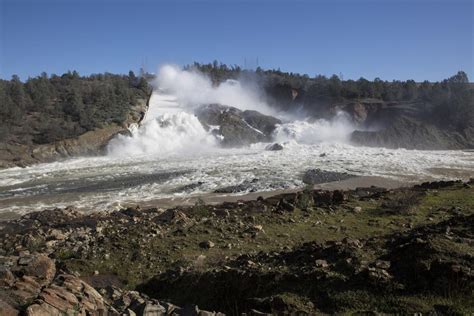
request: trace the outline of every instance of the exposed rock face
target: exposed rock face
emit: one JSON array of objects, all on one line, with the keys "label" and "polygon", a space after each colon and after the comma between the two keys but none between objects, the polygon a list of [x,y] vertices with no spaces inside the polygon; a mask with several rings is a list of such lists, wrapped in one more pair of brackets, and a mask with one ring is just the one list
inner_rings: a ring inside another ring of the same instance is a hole
[{"label": "exposed rock face", "polygon": [[258,142],[271,141],[271,135],[277,124],[281,124],[281,121],[271,116],[264,115],[256,111],[242,111],[236,108],[218,104],[211,104],[199,107],[195,112],[198,118],[203,125],[208,128],[218,126],[218,130],[214,130],[216,134],[222,136],[222,144],[225,146],[242,146]]},{"label": "exposed rock face", "polygon": [[30,255],[26,252],[19,256],[1,257],[3,264],[0,271],[0,315],[11,316],[23,315],[32,316],[91,315],[217,315],[220,314],[201,310],[196,306],[181,308],[172,304],[154,299],[135,291],[125,291],[113,286],[108,286],[98,291],[79,277],[61,271],[57,274],[55,262],[45,255]]},{"label": "exposed rock face", "polygon": [[128,125],[139,122],[142,118],[147,106],[147,101],[140,99],[136,106],[132,108],[126,120],[120,125],[113,124],[93,131],[89,131],[75,138],[65,139],[49,144],[32,145],[5,143],[0,143],[0,169],[17,166],[25,166],[37,163],[53,161],[68,157],[79,156],[97,155],[103,153],[105,147],[112,138],[119,133],[127,131]]},{"label": "exposed rock face", "polygon": [[376,122],[385,119],[380,115],[388,107],[383,103],[378,100],[371,102],[352,102],[347,104],[342,107],[342,109],[349,114],[353,121],[357,126],[368,126]]},{"label": "exposed rock face", "polygon": [[468,128],[461,133],[456,131],[445,130],[428,123],[419,121],[419,120],[405,116],[401,116],[390,124],[387,128],[377,131],[356,131],[352,133],[351,140],[355,143],[368,146],[394,148],[419,149],[453,149],[474,148],[474,127]]},{"label": "exposed rock face", "polygon": [[402,102],[394,103],[384,102],[377,100],[365,100],[365,101],[349,103],[340,108],[348,113],[359,130],[352,133],[350,140],[356,144],[375,147],[418,149],[434,150],[443,149],[455,149],[474,148],[474,125],[461,131],[438,126],[432,123],[427,115],[427,106],[419,102]]},{"label": "exposed rock face", "polygon": [[28,316],[73,314],[82,315],[94,315],[98,314],[105,315],[108,309],[106,302],[96,290],[76,276],[62,273],[56,275],[57,270],[54,261],[44,255],[30,255],[26,253],[19,256],[3,258],[4,263],[2,276],[0,284],[4,289],[0,292],[0,299],[3,303],[0,309],[9,310],[6,314],[18,313],[23,309]]}]

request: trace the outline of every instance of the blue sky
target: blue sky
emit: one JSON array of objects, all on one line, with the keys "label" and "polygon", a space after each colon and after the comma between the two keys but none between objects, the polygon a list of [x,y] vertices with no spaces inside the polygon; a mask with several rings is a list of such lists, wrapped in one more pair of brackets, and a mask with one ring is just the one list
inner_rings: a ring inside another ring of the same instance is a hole
[{"label": "blue sky", "polygon": [[148,70],[154,72],[160,64],[169,63],[184,65],[194,61],[210,62],[216,59],[228,64],[250,65],[255,66],[257,57],[261,67],[317,75],[343,74],[344,79],[364,77],[368,79],[379,77],[386,80],[407,79],[439,81],[463,69],[473,82],[474,77],[473,50],[473,0],[435,0],[295,1],[230,1],[214,1],[80,0],[0,0],[0,78],[10,78],[12,74],[18,74],[23,79],[45,72],[59,74],[73,68],[81,74],[104,72],[127,73],[129,69],[138,70],[143,62]]}]

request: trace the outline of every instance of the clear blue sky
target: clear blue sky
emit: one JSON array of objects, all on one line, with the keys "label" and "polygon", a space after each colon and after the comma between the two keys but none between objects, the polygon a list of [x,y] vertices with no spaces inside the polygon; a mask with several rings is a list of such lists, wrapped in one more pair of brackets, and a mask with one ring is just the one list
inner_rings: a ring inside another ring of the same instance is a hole
[{"label": "clear blue sky", "polygon": [[194,61],[210,62],[216,59],[225,63],[243,65],[245,59],[254,66],[258,56],[260,66],[315,75],[343,74],[344,79],[353,78],[409,79],[439,81],[463,69],[474,82],[473,47],[473,0],[436,0],[296,1],[224,1],[197,1],[67,0],[0,0],[0,78],[10,78],[12,74],[18,74],[23,79],[43,72],[60,74],[70,69],[85,74],[102,72],[127,73],[129,69],[136,70],[146,61],[147,70],[154,72],[159,65],[165,63],[187,64]]}]

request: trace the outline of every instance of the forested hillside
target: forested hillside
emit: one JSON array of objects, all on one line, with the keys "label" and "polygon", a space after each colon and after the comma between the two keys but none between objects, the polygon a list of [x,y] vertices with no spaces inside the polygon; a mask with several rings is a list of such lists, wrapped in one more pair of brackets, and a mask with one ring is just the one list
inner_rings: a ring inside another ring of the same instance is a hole
[{"label": "forested hillside", "polygon": [[13,76],[11,80],[0,80],[0,142],[16,143],[29,145],[50,143],[59,140],[78,136],[86,132],[114,123],[120,124],[124,121],[132,106],[136,105],[138,99],[146,100],[150,89],[144,77],[137,77],[132,71],[128,75],[115,75],[110,73],[81,76],[75,71],[60,76],[43,74],[34,78],[29,78],[26,82],[22,82],[17,76]]},{"label": "forested hillside", "polygon": [[[210,64],[195,63],[184,68],[194,68],[210,76],[213,82],[217,84],[227,79],[241,79],[243,84],[256,83],[265,93],[269,104],[281,110],[303,110],[306,116],[329,118],[339,109],[349,112],[354,117],[363,116],[364,120],[362,127],[372,128],[367,122],[386,120],[383,125],[389,126],[400,115],[408,115],[422,125],[429,125],[450,132],[460,133],[462,139],[470,136],[474,126],[474,91],[465,72],[460,71],[455,75],[440,82],[384,81],[377,78],[372,81],[361,78],[357,80],[342,80],[337,74],[329,77],[318,75],[314,77],[277,70],[245,70],[237,66],[229,66],[215,62]],[[11,80],[0,80],[0,143],[29,145],[46,144],[81,135],[88,131],[114,124],[122,124],[138,100],[146,100],[150,92],[150,88],[147,82],[154,78],[146,74],[137,77],[132,71],[128,75],[100,74],[81,76],[73,70],[60,76],[43,74],[23,82],[15,75]],[[441,147],[449,148],[447,140]],[[407,128],[398,124],[397,128],[403,130]],[[385,141],[379,145],[387,145]],[[371,116],[372,120],[364,119]]]},{"label": "forested hillside", "polygon": [[443,127],[461,130],[474,124],[474,91],[465,72],[461,71],[451,77],[440,82],[430,82],[426,81],[419,83],[413,80],[401,81],[385,81],[377,78],[372,81],[362,78],[355,80],[344,80],[336,75],[329,77],[318,75],[312,77],[295,73],[283,72],[279,70],[265,70],[258,68],[254,71],[245,70],[237,66],[229,66],[215,62],[211,64],[203,64],[195,63],[186,67],[197,69],[202,72],[209,74],[213,81],[217,83],[229,78],[236,79],[248,76],[257,77],[255,81],[263,86],[269,98],[270,103],[284,110],[291,110],[291,107],[300,106],[313,116],[327,116],[331,108],[336,104],[347,102],[368,100],[382,102],[387,104],[416,103],[426,120]]}]

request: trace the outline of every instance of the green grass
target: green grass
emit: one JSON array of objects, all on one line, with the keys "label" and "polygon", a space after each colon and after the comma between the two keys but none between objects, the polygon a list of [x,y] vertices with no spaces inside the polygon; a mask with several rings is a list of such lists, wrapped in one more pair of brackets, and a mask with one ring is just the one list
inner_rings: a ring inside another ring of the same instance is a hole
[{"label": "green grass", "polygon": [[[217,217],[210,221],[193,226],[188,229],[181,228],[182,232],[173,226],[168,230],[163,230],[161,235],[146,237],[146,232],[140,223],[130,227],[125,233],[115,234],[117,248],[111,243],[107,243],[102,246],[111,257],[107,260],[100,254],[91,254],[87,260],[74,259],[66,253],[58,254],[70,270],[77,271],[83,274],[92,274],[95,270],[105,274],[115,274],[131,288],[149,279],[158,273],[180,265],[193,267],[198,257],[202,255],[206,258],[198,263],[199,269],[223,264],[230,259],[246,253],[280,251],[285,247],[294,247],[310,241],[323,242],[329,240],[339,240],[345,237],[362,239],[370,237],[387,235],[400,230],[408,230],[407,225],[417,226],[436,223],[453,216],[450,208],[459,207],[465,215],[474,213],[474,190],[456,187],[435,191],[430,191],[419,199],[409,212],[388,212],[383,206],[383,200],[360,201],[352,198],[342,206],[333,207],[334,211],[308,206],[305,201],[304,210],[299,209],[281,214],[270,212],[231,213],[229,218]],[[455,251],[472,254],[472,250],[463,245],[447,240],[435,240],[435,245]],[[205,217],[212,218],[212,207],[199,203],[191,211],[193,218],[199,220]],[[239,221],[263,226],[264,233],[260,233],[254,238],[245,234],[245,227],[239,227]],[[199,248],[199,243],[205,240],[210,240],[215,243],[215,247],[207,250]],[[362,212],[356,214],[351,210],[356,206],[362,207]],[[238,221],[232,220],[234,213],[238,215]]]}]

